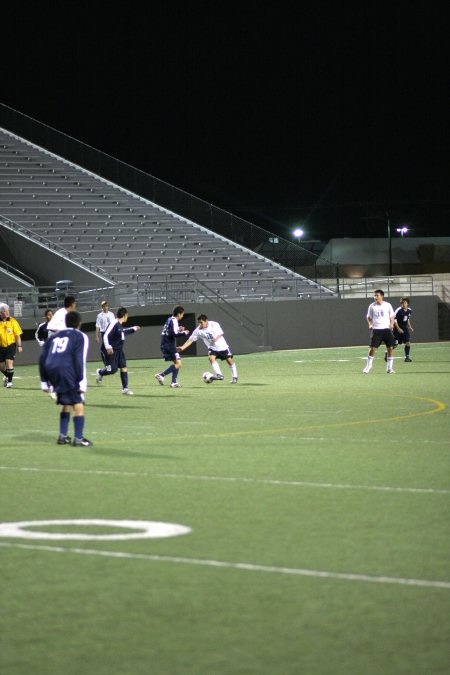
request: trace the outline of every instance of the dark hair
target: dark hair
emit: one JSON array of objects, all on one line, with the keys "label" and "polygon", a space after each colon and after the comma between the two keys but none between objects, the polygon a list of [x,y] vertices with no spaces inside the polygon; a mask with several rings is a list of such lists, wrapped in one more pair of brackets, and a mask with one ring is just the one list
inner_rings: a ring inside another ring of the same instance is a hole
[{"label": "dark hair", "polygon": [[374,294],[379,294],[384,297],[384,291],[380,289],[376,289],[374,292]]},{"label": "dark hair", "polygon": [[120,307],[117,311],[116,316],[118,319],[124,318],[123,317],[128,314],[128,310],[124,307]]},{"label": "dark hair", "polygon": [[410,298],[408,297],[402,297],[400,300],[400,302],[406,301],[408,304],[408,306],[410,302]]},{"label": "dark hair", "polygon": [[172,316],[176,316],[177,314],[184,313],[185,310],[184,309],[182,306],[175,306],[173,310]]},{"label": "dark hair", "polygon": [[53,310],[49,308],[47,308],[44,313],[44,314],[45,319],[50,311],[53,315]]},{"label": "dark hair", "polygon": [[76,300],[75,296],[69,295],[70,296],[66,296],[64,300],[64,308],[67,308],[74,304],[76,304]]},{"label": "dark hair", "polygon": [[197,318],[198,321],[207,321],[208,319],[208,317],[204,314],[200,314]]},{"label": "dark hair", "polygon": [[71,328],[78,328],[80,327],[82,322],[82,318],[80,314],[76,311],[70,311],[66,313],[65,319],[66,327]]}]

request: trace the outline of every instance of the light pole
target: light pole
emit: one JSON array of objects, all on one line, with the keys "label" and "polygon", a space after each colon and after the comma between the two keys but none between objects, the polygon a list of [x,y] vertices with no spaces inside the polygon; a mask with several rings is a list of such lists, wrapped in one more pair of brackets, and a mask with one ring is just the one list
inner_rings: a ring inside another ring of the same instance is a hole
[{"label": "light pole", "polygon": [[[304,235],[304,230],[298,227],[299,228],[295,228],[292,232],[293,236],[296,238],[298,246],[300,244],[300,240]],[[301,257],[301,252],[297,250],[294,250],[294,272],[298,271],[297,270],[297,262],[299,262]]]},{"label": "light pole", "polygon": [[388,212],[386,212],[387,220],[387,230],[388,240],[389,262],[389,276],[392,276],[392,249],[391,232],[390,217]]}]

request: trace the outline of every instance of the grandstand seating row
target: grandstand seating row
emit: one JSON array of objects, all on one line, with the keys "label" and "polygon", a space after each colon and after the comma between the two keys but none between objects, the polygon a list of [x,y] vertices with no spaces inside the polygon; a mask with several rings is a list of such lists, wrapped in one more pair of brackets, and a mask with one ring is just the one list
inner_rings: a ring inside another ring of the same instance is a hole
[{"label": "grandstand seating row", "polygon": [[[25,228],[32,237],[40,237],[55,246],[103,269],[113,283],[135,284],[140,274],[166,275],[169,280],[175,273],[194,276],[197,281],[211,283],[217,280],[216,289],[224,289],[223,280],[229,277],[230,283],[226,290],[226,297],[242,297],[241,280],[250,282],[258,277],[267,279],[267,295],[284,291],[288,295],[294,292],[298,296],[303,292],[311,294],[324,292],[315,283],[227,239],[160,207],[28,142],[0,129],[0,215]],[[249,295],[260,291],[252,282],[247,289]]]}]

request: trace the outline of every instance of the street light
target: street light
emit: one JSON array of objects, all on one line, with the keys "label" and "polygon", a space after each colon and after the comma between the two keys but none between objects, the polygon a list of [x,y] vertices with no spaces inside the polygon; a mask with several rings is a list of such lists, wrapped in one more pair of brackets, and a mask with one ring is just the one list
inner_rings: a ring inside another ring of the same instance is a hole
[{"label": "street light", "polygon": [[401,238],[402,237],[408,232],[408,228],[405,226],[404,226],[400,228],[396,228],[396,232],[401,234]]},{"label": "street light", "polygon": [[292,233],[295,238],[297,239],[297,243],[299,243],[301,238],[304,236],[304,231],[300,228],[295,228]]}]

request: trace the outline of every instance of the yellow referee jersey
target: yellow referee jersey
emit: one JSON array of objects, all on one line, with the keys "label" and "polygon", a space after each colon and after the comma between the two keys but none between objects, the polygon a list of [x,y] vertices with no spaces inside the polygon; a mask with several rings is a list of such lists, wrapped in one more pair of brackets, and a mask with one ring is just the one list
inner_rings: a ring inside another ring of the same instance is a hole
[{"label": "yellow referee jersey", "polygon": [[16,336],[21,335],[23,331],[15,318],[9,317],[6,321],[0,320],[0,347],[6,347],[16,342]]}]

